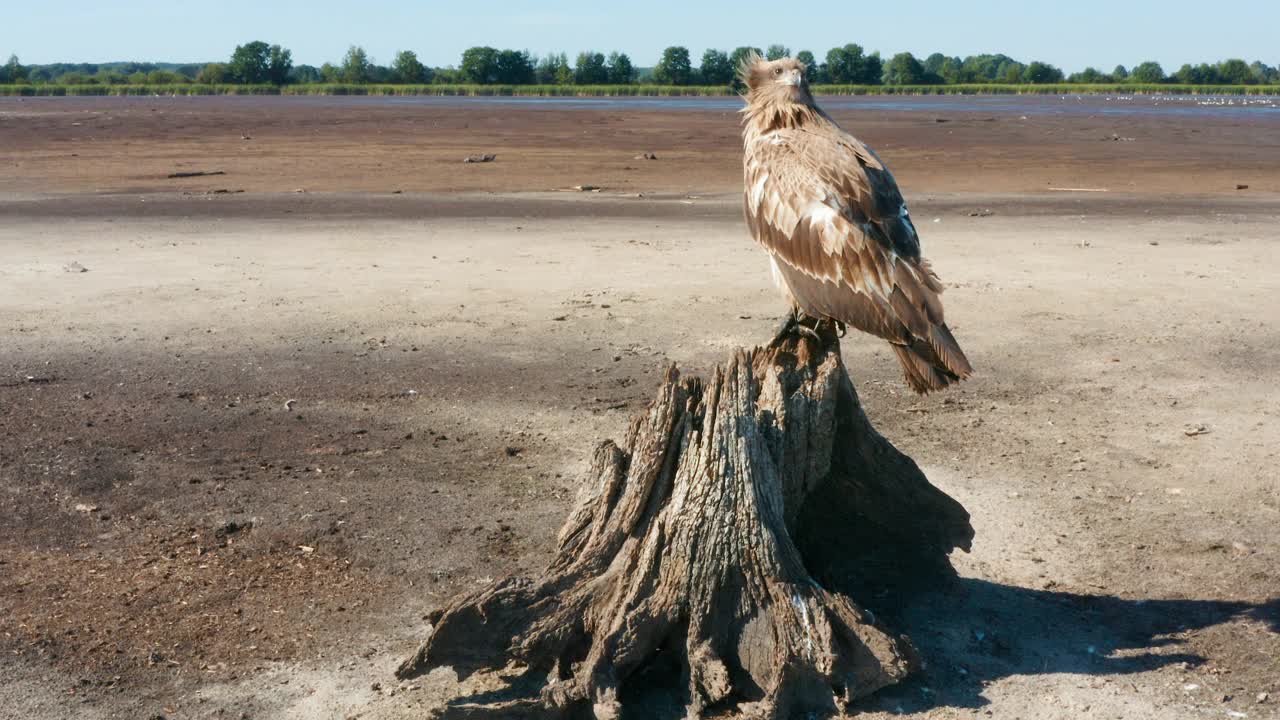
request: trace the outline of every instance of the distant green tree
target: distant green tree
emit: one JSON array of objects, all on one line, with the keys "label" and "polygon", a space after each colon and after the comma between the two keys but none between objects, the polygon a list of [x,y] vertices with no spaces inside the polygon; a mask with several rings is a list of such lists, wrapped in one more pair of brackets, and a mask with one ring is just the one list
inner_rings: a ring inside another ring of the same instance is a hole
[{"label": "distant green tree", "polygon": [[902,52],[892,57],[885,68],[883,77],[885,84],[894,85],[913,85],[928,84],[929,76],[920,62],[910,52]]},{"label": "distant green tree", "polygon": [[459,69],[467,82],[478,84],[492,84],[498,81],[497,65],[499,52],[496,48],[485,46],[471,47],[464,51]]},{"label": "distant green tree", "polygon": [[999,82],[1011,84],[1020,84],[1024,82],[1024,75],[1025,67],[1022,63],[1016,62],[1011,62],[1001,66],[997,80]]},{"label": "distant green tree", "polygon": [[146,84],[153,85],[160,85],[181,84],[187,82],[187,78],[180,74],[172,71],[164,70],[154,70],[146,74]]},{"label": "distant green tree", "polygon": [[929,55],[926,59],[921,62],[926,72],[940,75],[941,68],[947,58],[944,54],[936,52]]},{"label": "distant green tree", "polygon": [[999,56],[1003,58],[996,67],[996,77],[994,81],[1013,84],[1019,84],[1023,82],[1023,77],[1026,67],[1023,63],[1003,56]]},{"label": "distant green tree", "polygon": [[539,60],[535,67],[535,81],[540,84],[566,84],[572,81],[572,69],[568,66],[567,56],[563,53],[551,53]]},{"label": "distant green tree", "polygon": [[654,76],[657,83],[667,85],[688,85],[692,77],[692,68],[688,49],[681,46],[672,46],[665,49],[662,57],[654,69]]},{"label": "distant green tree", "polygon": [[30,71],[28,67],[23,65],[16,54],[11,54],[6,64],[6,67],[11,83],[18,84],[30,81]]},{"label": "distant green tree", "polygon": [[[95,79],[99,84],[112,85],[118,85],[127,83],[127,78],[124,74],[117,70],[101,70],[95,74]],[[218,64],[224,68],[225,75],[225,65]]]},{"label": "distant green tree", "polygon": [[580,85],[597,85],[609,83],[609,74],[605,56],[598,52],[587,51],[578,54],[574,69],[574,83]]},{"label": "distant green tree", "polygon": [[11,54],[7,62],[1,71],[4,76],[3,81],[7,83],[18,84],[28,81],[28,71],[21,63],[16,54]]},{"label": "distant green tree", "polygon": [[321,82],[322,78],[320,70],[313,66],[304,64],[295,66],[290,72],[288,80],[290,83],[305,84]]},{"label": "distant green tree", "polygon": [[827,53],[826,60],[827,71],[831,82],[843,84],[880,84],[882,80],[883,64],[877,52],[867,56],[860,45],[851,43],[841,47],[832,49]]},{"label": "distant green tree", "polygon": [[460,70],[452,67],[444,68],[432,68],[432,84],[460,84],[466,81]]},{"label": "distant green tree", "polygon": [[1260,61],[1256,61],[1250,64],[1250,70],[1254,75],[1257,82],[1263,84],[1272,84],[1280,82],[1280,69],[1266,65]]},{"label": "distant green tree", "polygon": [[289,82],[290,73],[293,67],[292,55],[290,50],[283,48],[279,45],[271,45],[268,51],[267,70],[267,80],[276,85],[283,85]]},{"label": "distant green tree", "polygon": [[1173,78],[1179,83],[1196,85],[1211,84],[1219,84],[1217,68],[1203,63],[1199,65],[1184,64],[1174,73]]},{"label": "distant green tree", "polygon": [[1148,61],[1140,64],[1134,68],[1129,77],[1134,83],[1160,83],[1165,82],[1166,78],[1165,74],[1159,63],[1152,61]]},{"label": "distant green tree", "polygon": [[1111,78],[1092,67],[1088,67],[1079,73],[1074,73],[1067,78],[1067,81],[1073,83],[1083,83],[1087,84],[1108,82]]},{"label": "distant green tree", "polygon": [[805,50],[801,50],[795,54],[795,59],[805,66],[805,75],[808,81],[812,83],[818,83],[823,81],[820,75],[819,66],[812,52]]},{"label": "distant green tree", "polygon": [[790,49],[783,45],[779,44],[773,44],[768,47],[765,54],[766,59],[771,61],[785,58],[790,56]]},{"label": "distant green tree", "polygon": [[1022,68],[1022,64],[1003,54],[984,54],[965,57],[961,64],[958,82],[974,83],[1020,82]]},{"label": "distant green tree", "polygon": [[874,51],[865,57],[863,76],[864,84],[875,85],[882,84],[883,80],[884,62],[878,51]]},{"label": "distant green tree", "polygon": [[367,83],[371,80],[372,70],[372,62],[369,58],[367,53],[361,46],[351,45],[345,55],[340,70],[341,82],[353,84],[362,84]]},{"label": "distant green tree", "polygon": [[826,56],[826,66],[831,82],[839,84],[849,84],[857,82],[854,78],[860,76],[864,58],[863,49],[860,45],[850,43],[844,46],[830,49]]},{"label": "distant green tree", "polygon": [[391,67],[391,74],[394,82],[410,84],[422,84],[430,82],[430,71],[419,60],[414,51],[404,50],[396,54]]},{"label": "distant green tree", "polygon": [[326,62],[321,66],[319,70],[322,82],[328,84],[334,84],[343,82],[342,69],[330,63]]},{"label": "distant green tree", "polygon": [[963,70],[963,60],[957,57],[946,57],[936,72],[943,83],[954,84],[962,82]]},{"label": "distant green tree", "polygon": [[56,77],[56,82],[62,85],[79,85],[94,84],[94,78],[82,72],[76,71],[69,71],[61,74]]},{"label": "distant green tree", "polygon": [[941,73],[943,66],[947,64],[948,58],[940,53],[933,53],[927,58],[920,62],[923,72],[922,84],[942,84],[946,82]]},{"label": "distant green tree", "polygon": [[1221,83],[1234,85],[1249,84],[1255,84],[1257,80],[1246,62],[1240,59],[1229,59],[1217,64],[1217,74]]},{"label": "distant green tree", "polygon": [[270,56],[270,47],[267,43],[260,41],[254,41],[236,47],[228,64],[228,71],[231,81],[246,84],[257,84],[269,82]]},{"label": "distant green tree", "polygon": [[535,77],[535,70],[534,61],[527,51],[503,50],[498,53],[495,63],[495,70],[498,83],[510,85],[523,84],[533,84]]},{"label": "distant green tree", "polygon": [[1123,82],[1129,78],[1129,72],[1124,65],[1117,65],[1112,71],[1111,76],[1115,82]]},{"label": "distant green tree", "polygon": [[1037,61],[1033,61],[1027,67],[1023,75],[1024,81],[1035,84],[1048,84],[1062,82],[1064,75],[1062,71],[1058,68],[1043,62]]},{"label": "distant green tree", "polygon": [[554,73],[552,61],[556,54],[552,53],[538,58],[535,64],[535,83],[544,85],[553,83]]},{"label": "distant green tree", "polygon": [[573,83],[573,71],[567,60],[567,56],[562,53],[560,57],[560,61],[555,71],[553,82],[558,85],[568,85]]},{"label": "distant green tree", "polygon": [[630,59],[626,54],[615,52],[610,53],[607,63],[608,82],[612,84],[630,84],[634,81],[635,71]]},{"label": "distant green tree", "polygon": [[701,59],[700,72],[702,84],[711,85],[728,85],[733,81],[735,72],[734,68],[727,53],[714,49],[707,49]]}]

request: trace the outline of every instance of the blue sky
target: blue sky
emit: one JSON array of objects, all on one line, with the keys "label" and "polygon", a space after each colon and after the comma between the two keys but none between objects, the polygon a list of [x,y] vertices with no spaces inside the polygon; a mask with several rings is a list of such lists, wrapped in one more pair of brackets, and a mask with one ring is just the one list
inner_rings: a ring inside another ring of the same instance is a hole
[{"label": "blue sky", "polygon": [[536,2],[388,2],[381,0],[220,0],[210,3],[145,0],[115,3],[66,0],[59,2],[18,1],[4,3],[0,18],[0,57],[14,52],[26,63],[144,60],[190,62],[226,59],[235,45],[257,38],[291,48],[297,63],[319,64],[339,59],[350,44],[362,45],[378,63],[388,63],[398,49],[412,49],[430,66],[456,65],[463,49],[474,44],[527,49],[539,55],[554,51],[622,50],[639,66],[652,65],[666,45],[686,45],[697,60],[704,49],[781,43],[795,50],[809,49],[820,57],[831,47],[853,41],[887,56],[906,50],[922,57],[936,50],[953,56],[999,51],[1024,61],[1043,59],[1071,72],[1091,63],[1104,70],[1153,58],[1171,70],[1186,62],[1214,61],[1230,57],[1280,64],[1280,1],[1230,0],[1216,17],[1205,2],[1117,0],[929,2],[894,1],[706,2],[651,0],[626,3],[543,0]]}]

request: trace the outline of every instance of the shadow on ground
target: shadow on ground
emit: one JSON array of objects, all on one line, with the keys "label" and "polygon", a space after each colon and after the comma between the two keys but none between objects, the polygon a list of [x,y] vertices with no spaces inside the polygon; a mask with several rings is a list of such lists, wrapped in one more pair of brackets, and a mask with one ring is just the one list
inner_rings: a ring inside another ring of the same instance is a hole
[{"label": "shadow on ground", "polygon": [[[1261,623],[1272,633],[1280,633],[1280,598],[1258,603],[1199,600],[1128,600],[1115,597],[1035,590],[974,579],[956,579],[946,590],[922,591],[899,590],[862,603],[879,613],[887,626],[910,635],[926,662],[925,670],[902,684],[884,690],[857,704],[855,712],[917,713],[940,707],[975,709],[987,706],[984,687],[1005,677],[1062,674],[1114,676],[1151,671],[1184,663],[1193,668],[1212,660],[1186,648],[1183,634],[1234,621]],[[668,692],[680,684],[676,673],[664,683],[645,681],[644,685],[668,687],[668,691],[647,691],[624,698],[623,718],[683,718],[682,700]],[[517,697],[534,698],[544,679],[527,675],[508,687],[456,700],[457,704],[509,701]],[[535,718],[590,718],[585,707],[580,714],[548,712],[534,699],[512,716]],[[455,717],[472,717],[463,712]]]},{"label": "shadow on ground", "polygon": [[867,604],[883,613],[888,625],[910,636],[927,662],[925,671],[905,683],[867,698],[858,709],[910,713],[941,706],[979,708],[988,703],[982,694],[986,685],[1009,676],[1046,674],[1119,675],[1144,672],[1184,663],[1193,668],[1210,660],[1186,647],[1185,633],[1241,619],[1265,624],[1271,633],[1280,633],[1280,597],[1261,603],[1202,600],[1130,600],[1109,596],[1035,590],[974,579],[958,579],[946,590],[887,595]]}]

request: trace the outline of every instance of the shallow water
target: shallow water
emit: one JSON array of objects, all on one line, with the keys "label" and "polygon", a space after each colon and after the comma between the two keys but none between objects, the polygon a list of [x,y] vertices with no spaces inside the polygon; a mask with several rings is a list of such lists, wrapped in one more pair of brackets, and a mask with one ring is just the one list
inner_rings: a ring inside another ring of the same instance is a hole
[{"label": "shallow water", "polygon": [[[1162,115],[1233,116],[1275,113],[1280,117],[1280,97],[1269,96],[1233,97],[1204,96],[1096,95],[1001,95],[953,96],[831,96],[818,98],[823,107],[836,110],[857,110],[990,113],[994,115],[1065,115],[1069,114],[1104,115]],[[743,105],[738,97],[460,97],[414,96],[409,97],[317,98],[321,100],[341,100],[414,105],[496,104],[557,109],[735,111]]]},{"label": "shallow water", "polygon": [[[949,95],[945,96],[831,96],[818,98],[823,107],[832,110],[869,110],[942,114],[947,112],[986,113],[996,116],[1048,115],[1169,116],[1189,115],[1203,117],[1280,119],[1280,96],[1054,95]],[[743,105],[739,97],[540,97],[424,96],[230,96],[154,97],[40,98],[0,97],[0,114],[18,107],[86,100],[107,104],[153,103],[158,99],[181,103],[268,105],[280,103],[325,107],[385,105],[446,107],[495,105],[554,110],[583,110],[728,112],[737,110]]]}]

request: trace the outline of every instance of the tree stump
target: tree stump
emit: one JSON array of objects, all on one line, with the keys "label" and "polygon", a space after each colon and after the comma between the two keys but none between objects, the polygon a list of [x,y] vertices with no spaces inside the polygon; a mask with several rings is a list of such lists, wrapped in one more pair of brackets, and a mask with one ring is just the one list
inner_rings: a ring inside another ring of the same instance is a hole
[{"label": "tree stump", "polygon": [[788,718],[829,714],[908,675],[920,663],[907,637],[893,633],[851,599],[864,592],[935,580],[952,572],[947,556],[956,547],[968,550],[974,533],[963,507],[929,483],[917,466],[871,427],[841,360],[838,338],[822,325],[817,339],[792,334],[765,348],[739,349],[706,383],[668,368],[654,403],[631,423],[624,448],[608,440],[598,447],[575,508],[559,534],[557,556],[538,580],[511,578],[456,598],[430,615],[430,635],[396,673],[403,679],[448,665],[463,679],[478,671],[507,671],[510,691],[454,700],[445,711],[446,717],[647,718],[667,715],[701,717],[736,711],[749,717]]}]

